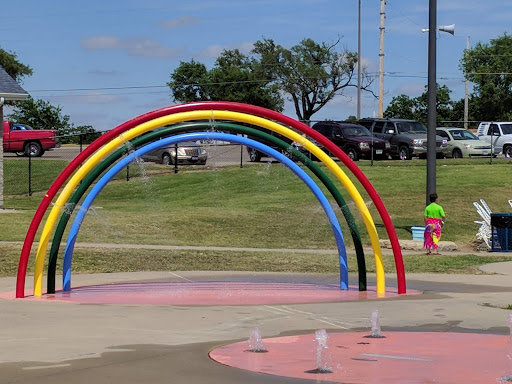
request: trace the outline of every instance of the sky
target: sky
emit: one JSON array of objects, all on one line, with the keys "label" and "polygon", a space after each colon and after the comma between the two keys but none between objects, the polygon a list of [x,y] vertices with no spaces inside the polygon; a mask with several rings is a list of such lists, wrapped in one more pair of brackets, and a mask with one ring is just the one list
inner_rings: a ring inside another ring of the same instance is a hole
[{"label": "sky", "polygon": [[[20,84],[34,99],[42,99],[62,108],[62,115],[70,115],[70,122],[76,125],[91,125],[98,130],[109,130],[137,116],[175,103],[167,85],[171,74],[181,62],[200,61],[210,68],[223,49],[238,49],[248,54],[254,42],[269,37],[282,46],[290,47],[309,37],[318,42],[334,43],[340,38],[340,46],[357,53],[358,41],[358,0],[145,0],[90,0],[86,1],[54,0],[4,1],[0,26],[0,48],[16,54],[19,61],[31,67],[35,73]],[[396,95],[416,97],[423,93],[428,79],[428,34],[421,31],[429,26],[429,0],[387,0],[385,10],[384,65],[384,109]],[[455,24],[455,35],[437,32],[437,82],[451,88],[453,100],[464,99],[465,81],[459,65],[469,37],[470,47],[479,42],[484,43],[510,32],[512,17],[512,0],[439,0],[437,4],[437,25],[444,26]],[[369,73],[376,77],[370,89],[378,96],[380,0],[361,0],[361,61]],[[313,116],[313,120],[342,120],[357,113],[357,88],[349,88],[343,96],[338,96]],[[378,100],[369,93],[362,93],[361,117],[370,117],[378,114]],[[283,113],[296,119],[292,104],[287,102]]]}]

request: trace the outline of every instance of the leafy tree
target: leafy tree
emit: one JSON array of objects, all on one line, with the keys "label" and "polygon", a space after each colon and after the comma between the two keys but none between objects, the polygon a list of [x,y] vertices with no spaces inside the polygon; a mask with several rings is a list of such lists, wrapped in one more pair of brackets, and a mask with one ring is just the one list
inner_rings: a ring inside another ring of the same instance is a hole
[{"label": "leafy tree", "polygon": [[489,44],[477,43],[473,49],[466,50],[460,62],[460,66],[468,80],[474,83],[473,101],[478,101],[477,109],[478,115],[474,114],[481,120],[508,120],[512,119],[512,37],[506,34],[494,39],[492,39]]},{"label": "leafy tree", "polygon": [[[426,86],[424,93],[414,99],[404,94],[394,97],[384,112],[384,116],[397,118],[412,119],[427,123],[428,103],[428,89]],[[462,100],[455,102],[450,99],[451,90],[445,85],[441,86],[437,83],[436,108],[438,125],[442,125],[441,121],[462,121],[464,116],[464,101]],[[454,125],[454,123],[446,123],[449,125]]]},{"label": "leafy tree", "polygon": [[33,72],[32,68],[19,62],[16,54],[12,52],[8,52],[0,48],[0,64],[4,69],[16,82],[21,82],[24,76],[32,76]]},{"label": "leafy tree", "polygon": [[49,102],[40,99],[36,100],[29,96],[26,100],[20,102],[15,105],[12,112],[9,116],[9,119],[17,123],[24,123],[29,125],[35,129],[54,129],[60,132],[68,129],[70,125],[69,121],[70,117],[67,115],[62,115],[62,108],[52,106]]},{"label": "leafy tree", "polygon": [[182,102],[191,102],[209,100],[209,98],[204,87],[207,81],[208,72],[205,65],[197,62],[192,59],[190,62],[181,62],[177,69],[171,74],[171,81],[166,84],[171,88],[173,95],[175,101]]},{"label": "leafy tree", "polygon": [[93,127],[88,125],[75,127],[70,121],[70,116],[62,114],[62,110],[61,106],[55,107],[48,102],[40,99],[34,100],[31,96],[26,100],[18,102],[14,105],[12,113],[7,117],[15,123],[23,123],[28,125],[35,129],[54,129],[58,131],[61,143],[80,143],[84,144],[91,143],[101,134],[95,131]]},{"label": "leafy tree", "polygon": [[[297,117],[301,120],[310,121],[312,116],[337,95],[342,95],[346,87],[357,87],[353,82],[357,61],[357,54],[344,49],[340,52],[336,50],[339,41],[332,45],[324,43],[317,43],[311,39],[305,39],[290,49],[275,44],[273,40],[265,38],[255,43],[253,53],[258,54],[261,58],[260,62],[262,77],[272,79],[280,88],[284,92],[290,95],[294,105]],[[364,72],[363,77],[363,84],[362,89],[367,89],[373,80]]]},{"label": "leafy tree", "polygon": [[263,78],[259,77],[261,73],[257,72],[257,62],[236,49],[234,50],[224,50],[217,59],[213,68],[208,71],[204,64],[192,60],[188,62],[182,62],[171,75],[171,81],[167,83],[171,90],[175,101],[180,102],[205,101],[213,100],[236,101],[260,106],[279,111],[283,110],[284,102],[279,92],[279,88]]},{"label": "leafy tree", "polygon": [[386,117],[400,118],[409,119],[416,119],[415,115],[417,107],[416,105],[416,101],[405,94],[402,94],[398,96],[393,98],[390,103],[387,107],[383,114],[385,118]]}]

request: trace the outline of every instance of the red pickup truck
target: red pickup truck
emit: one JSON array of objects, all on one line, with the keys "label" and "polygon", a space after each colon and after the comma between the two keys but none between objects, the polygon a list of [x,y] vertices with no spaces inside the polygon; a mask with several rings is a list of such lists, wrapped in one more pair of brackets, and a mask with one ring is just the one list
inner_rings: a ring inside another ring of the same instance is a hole
[{"label": "red pickup truck", "polygon": [[13,152],[20,156],[29,156],[38,157],[43,155],[46,150],[50,150],[60,146],[56,130],[37,130],[25,124],[17,124],[7,120],[3,120],[3,152]]}]

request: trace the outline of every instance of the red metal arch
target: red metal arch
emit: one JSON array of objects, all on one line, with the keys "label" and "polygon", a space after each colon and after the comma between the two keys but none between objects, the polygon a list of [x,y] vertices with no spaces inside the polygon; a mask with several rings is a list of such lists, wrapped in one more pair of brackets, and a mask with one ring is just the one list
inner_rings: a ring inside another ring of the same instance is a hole
[{"label": "red metal arch", "polygon": [[65,182],[80,165],[84,161],[99,148],[120,134],[140,124],[160,117],[176,113],[198,110],[226,110],[254,115],[279,122],[293,128],[317,141],[337,157],[355,175],[374,203],[382,219],[393,249],[397,274],[398,294],[406,293],[405,274],[403,264],[403,259],[397,235],[389,215],[380,197],[364,174],[346,154],[329,140],[308,126],[280,113],[261,107],[241,103],[218,101],[200,102],[168,106],[139,116],[122,124],[98,138],[74,159],[61,173],[51,185],[35,213],[26,235],[20,257],[17,276],[16,297],[21,299],[25,296],[24,291],[26,272],[31,249],[38,228],[50,203]]}]

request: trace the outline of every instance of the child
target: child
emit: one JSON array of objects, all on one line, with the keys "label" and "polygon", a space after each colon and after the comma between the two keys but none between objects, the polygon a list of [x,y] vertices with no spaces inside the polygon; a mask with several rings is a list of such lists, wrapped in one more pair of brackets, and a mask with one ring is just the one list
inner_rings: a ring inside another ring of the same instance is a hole
[{"label": "child", "polygon": [[[432,193],[429,197],[431,203],[425,208],[424,215],[425,224],[424,239],[424,248],[427,249],[427,254],[439,254],[438,251],[438,244],[440,240],[441,236],[442,227],[444,223],[445,214],[443,209],[437,202],[438,197],[436,193]],[[432,249],[435,251],[432,253]]]}]

